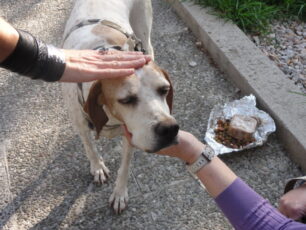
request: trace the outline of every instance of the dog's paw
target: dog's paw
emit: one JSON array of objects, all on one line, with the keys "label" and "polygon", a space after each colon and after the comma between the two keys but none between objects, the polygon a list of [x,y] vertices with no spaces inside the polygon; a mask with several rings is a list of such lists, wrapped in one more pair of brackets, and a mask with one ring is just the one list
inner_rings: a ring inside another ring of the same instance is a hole
[{"label": "dog's paw", "polygon": [[94,177],[94,183],[95,183],[99,185],[105,183],[109,177],[109,172],[110,172],[108,168],[107,168],[102,160],[99,160],[99,162],[95,162],[94,164],[91,164],[91,169],[90,171],[91,173]]},{"label": "dog's paw", "polygon": [[122,190],[124,191],[118,191],[114,190],[114,191],[110,197],[109,201],[110,207],[114,210],[116,214],[121,214],[122,211],[126,208],[127,208],[128,198],[128,194],[127,189]]}]

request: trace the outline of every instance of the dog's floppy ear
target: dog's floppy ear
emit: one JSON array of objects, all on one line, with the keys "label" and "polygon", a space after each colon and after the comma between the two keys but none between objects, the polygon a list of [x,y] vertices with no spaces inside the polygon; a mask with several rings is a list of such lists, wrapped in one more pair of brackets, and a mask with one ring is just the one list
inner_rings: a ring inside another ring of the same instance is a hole
[{"label": "dog's floppy ear", "polygon": [[101,97],[103,97],[102,87],[101,82],[97,81],[91,86],[89,94],[87,99],[84,105],[84,110],[88,115],[90,119],[90,120],[94,126],[97,133],[96,138],[97,140],[103,127],[107,122],[108,118],[104,110],[103,111],[103,106],[101,102]]},{"label": "dog's floppy ear", "polygon": [[173,89],[171,81],[169,75],[165,70],[161,69],[161,70],[163,73],[165,77],[170,84],[170,87],[166,100],[170,110],[170,114],[172,112],[173,96]]}]

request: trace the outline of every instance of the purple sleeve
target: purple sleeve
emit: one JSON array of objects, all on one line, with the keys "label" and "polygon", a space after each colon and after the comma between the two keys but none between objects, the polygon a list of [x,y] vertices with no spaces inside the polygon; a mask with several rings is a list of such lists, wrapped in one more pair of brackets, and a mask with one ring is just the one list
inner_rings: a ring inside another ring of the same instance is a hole
[{"label": "purple sleeve", "polygon": [[287,218],[277,211],[268,201],[264,199],[253,190],[245,183],[241,179],[237,178],[232,184],[215,199],[217,204],[234,227],[235,229],[240,230],[277,230],[275,229],[284,230],[306,230],[306,225],[299,223]]}]

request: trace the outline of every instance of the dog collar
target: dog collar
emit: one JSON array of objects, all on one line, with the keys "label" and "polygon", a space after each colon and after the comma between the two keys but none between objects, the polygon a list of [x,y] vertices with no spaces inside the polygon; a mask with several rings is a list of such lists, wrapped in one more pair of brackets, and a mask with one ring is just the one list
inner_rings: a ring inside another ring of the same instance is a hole
[{"label": "dog collar", "polygon": [[[101,24],[112,28],[115,29],[123,34],[127,37],[127,42],[130,51],[140,51],[144,53],[146,53],[146,51],[143,47],[143,45],[140,39],[133,33],[131,34],[127,32],[119,25],[113,22],[107,20],[95,19],[89,19],[81,22],[71,28],[67,34],[64,39],[64,41],[70,36],[72,32],[85,26],[91,25],[99,23]],[[100,49],[98,50],[104,49],[108,50],[109,49],[123,50],[121,46],[116,46],[106,47],[100,46],[95,48],[96,49]]]}]

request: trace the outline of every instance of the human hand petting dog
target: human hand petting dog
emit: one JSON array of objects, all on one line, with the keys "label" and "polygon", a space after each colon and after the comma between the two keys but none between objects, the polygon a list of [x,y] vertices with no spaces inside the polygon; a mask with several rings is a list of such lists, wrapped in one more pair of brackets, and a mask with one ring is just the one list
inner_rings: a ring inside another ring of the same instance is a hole
[{"label": "human hand petting dog", "polygon": [[298,220],[302,218],[302,217],[306,215],[306,184],[303,184],[303,185],[288,192],[282,196],[279,202],[279,206],[278,208],[281,213],[289,218],[293,219],[294,220]]},{"label": "human hand petting dog", "polygon": [[124,77],[130,75],[134,73],[136,69],[140,68],[151,60],[151,57],[140,52],[126,51],[114,51],[116,50],[108,51],[86,50],[62,50],[65,55],[66,68],[62,76],[59,81],[62,82],[87,82],[96,80],[100,80],[108,78]]},{"label": "human hand petting dog", "polygon": [[126,51],[115,51],[77,50],[57,49],[38,40],[33,36],[25,31],[17,30],[0,17],[0,67],[2,67],[22,75],[28,76],[34,79],[41,79],[47,81],[74,82],[86,82],[108,78],[121,77],[129,76],[134,73],[135,69],[139,68],[151,60],[151,57],[140,52]]}]

